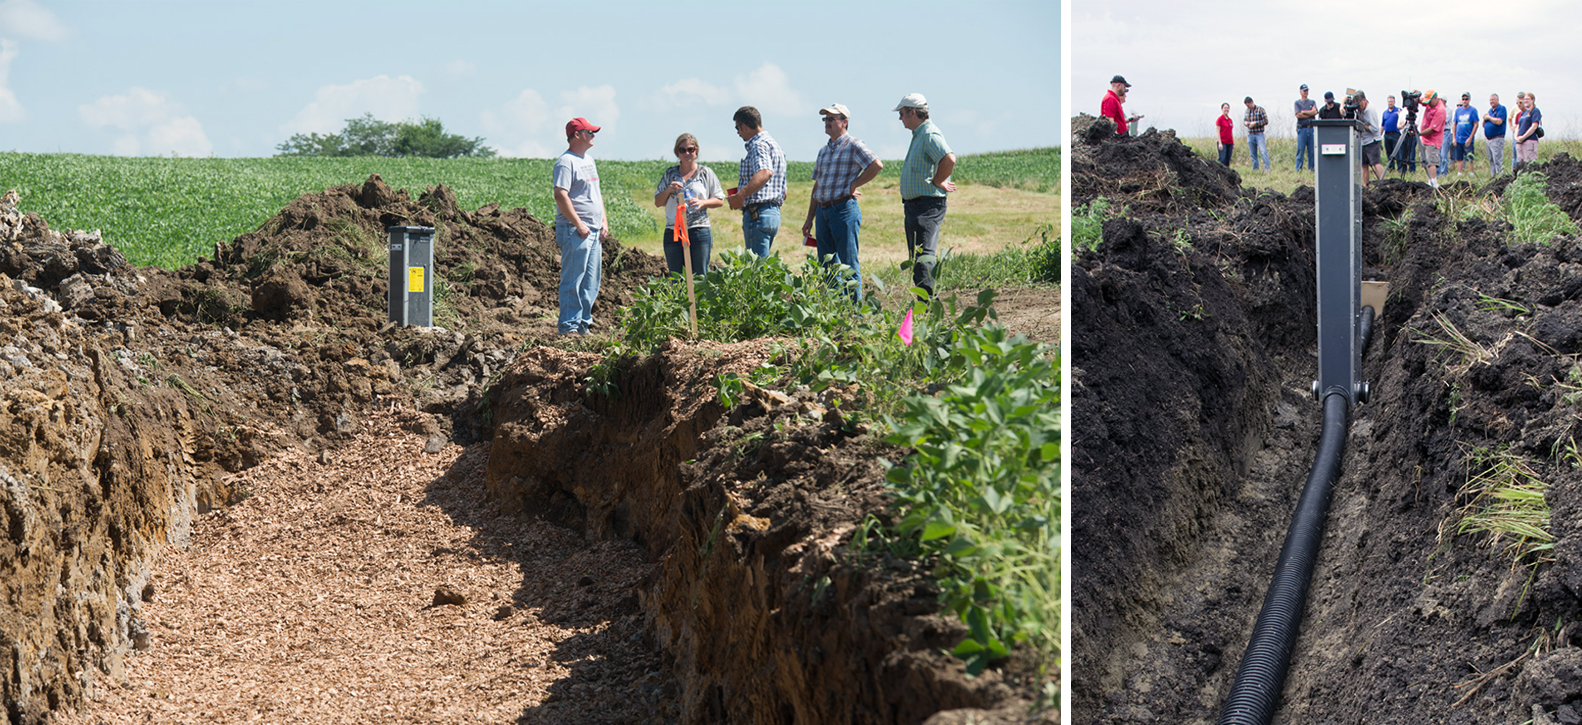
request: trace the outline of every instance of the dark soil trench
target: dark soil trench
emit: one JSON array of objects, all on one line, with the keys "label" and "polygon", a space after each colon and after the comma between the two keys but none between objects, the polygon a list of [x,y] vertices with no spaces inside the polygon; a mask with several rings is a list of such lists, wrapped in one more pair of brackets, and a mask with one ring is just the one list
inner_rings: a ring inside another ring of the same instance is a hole
[{"label": "dark soil trench", "polygon": [[[1342,467],[1276,723],[1576,722],[1582,694],[1582,549],[1582,469],[1573,442],[1582,432],[1577,382],[1582,379],[1582,244],[1566,235],[1545,244],[1515,244],[1507,222],[1445,215],[1456,203],[1503,191],[1507,179],[1482,190],[1463,183],[1437,195],[1422,184],[1391,179],[1364,192],[1364,279],[1388,280],[1391,291],[1363,365],[1374,399],[1354,410]],[[1285,195],[1242,187],[1236,173],[1197,157],[1167,133],[1118,140],[1102,120],[1074,124],[1073,199],[1077,206],[1101,196],[1123,212],[1104,224],[1101,244],[1073,260],[1073,362],[1073,718],[1092,723],[1214,723],[1234,678],[1316,447],[1321,409],[1308,390],[1316,369],[1312,188]],[[1473,497],[1462,486],[1514,462],[1546,485],[1554,547],[1517,561],[1486,533],[1457,529]],[[1531,170],[1547,174],[1549,198],[1577,220],[1582,164],[1563,156]]]}]

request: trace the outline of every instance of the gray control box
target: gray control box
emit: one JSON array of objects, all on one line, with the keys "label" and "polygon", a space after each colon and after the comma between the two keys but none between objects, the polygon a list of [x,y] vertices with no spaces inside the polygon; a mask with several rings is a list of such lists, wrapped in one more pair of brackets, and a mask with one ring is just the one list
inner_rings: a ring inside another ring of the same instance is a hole
[{"label": "gray control box", "polygon": [[403,325],[432,326],[433,270],[433,242],[434,228],[418,226],[393,226],[388,228],[389,272],[388,299],[389,321]]}]

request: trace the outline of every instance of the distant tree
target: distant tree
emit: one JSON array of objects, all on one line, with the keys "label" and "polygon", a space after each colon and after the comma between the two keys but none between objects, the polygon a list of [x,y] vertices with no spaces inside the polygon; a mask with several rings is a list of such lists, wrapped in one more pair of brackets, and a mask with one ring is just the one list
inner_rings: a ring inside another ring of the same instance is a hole
[{"label": "distant tree", "polygon": [[439,119],[425,117],[416,123],[408,121],[389,123],[377,119],[370,113],[359,118],[349,119],[340,134],[296,134],[276,147],[281,156],[355,157],[360,156],[451,158],[465,156],[486,158],[495,156],[495,150],[484,145],[482,137],[472,138],[446,133]]}]

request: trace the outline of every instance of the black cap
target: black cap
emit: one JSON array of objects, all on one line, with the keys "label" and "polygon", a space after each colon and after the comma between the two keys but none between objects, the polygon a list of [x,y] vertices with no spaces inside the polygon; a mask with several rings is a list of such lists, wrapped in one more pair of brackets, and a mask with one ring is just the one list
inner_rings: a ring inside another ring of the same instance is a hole
[{"label": "black cap", "polygon": [[1305,83],[1300,85],[1299,90],[1303,91],[1307,91],[1309,90],[1309,86]]},{"label": "black cap", "polygon": [[1132,85],[1128,83],[1123,76],[1119,75],[1115,75],[1110,82],[1112,83],[1120,83],[1124,85],[1129,89]]},{"label": "black cap", "polygon": [[1327,100],[1334,100],[1335,97],[1333,91],[1326,91],[1324,94],[1324,98]]}]

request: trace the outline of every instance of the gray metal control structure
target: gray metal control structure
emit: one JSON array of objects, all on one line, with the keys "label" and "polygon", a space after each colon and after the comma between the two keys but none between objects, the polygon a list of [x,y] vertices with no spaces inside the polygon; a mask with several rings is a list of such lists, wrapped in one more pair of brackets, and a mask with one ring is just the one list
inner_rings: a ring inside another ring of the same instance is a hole
[{"label": "gray metal control structure", "polygon": [[1350,408],[1368,401],[1368,383],[1362,380],[1360,325],[1361,313],[1361,266],[1362,170],[1358,132],[1361,122],[1348,119],[1321,119],[1313,122],[1318,150],[1315,179],[1318,337],[1318,378],[1314,386],[1315,397],[1321,400],[1333,391],[1346,395]]},{"label": "gray metal control structure", "polygon": [[433,228],[418,226],[393,226],[388,228],[389,238],[389,275],[388,298],[389,321],[403,325],[432,326],[433,266]]}]

